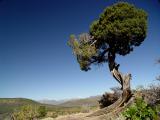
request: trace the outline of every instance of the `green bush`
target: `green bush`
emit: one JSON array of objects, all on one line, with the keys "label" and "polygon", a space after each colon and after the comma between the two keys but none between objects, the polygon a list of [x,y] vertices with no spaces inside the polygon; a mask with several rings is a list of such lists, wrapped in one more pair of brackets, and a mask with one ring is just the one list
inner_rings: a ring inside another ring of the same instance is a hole
[{"label": "green bush", "polygon": [[158,120],[158,116],[156,110],[150,106],[141,98],[137,98],[134,104],[132,105],[128,108],[127,109],[127,110],[123,112],[123,116],[128,120]]},{"label": "green bush", "polygon": [[33,120],[33,119],[38,117],[37,106],[27,105],[23,106],[20,108],[20,110],[15,111],[12,115],[12,119],[15,120]]},{"label": "green bush", "polygon": [[47,113],[46,108],[45,106],[39,106],[38,110],[39,116],[40,117],[45,117]]},{"label": "green bush", "polygon": [[31,120],[42,117],[45,117],[47,113],[46,107],[44,106],[38,106],[28,105],[24,105],[26,106],[22,106],[19,110],[15,110],[13,114],[12,115],[12,119],[15,120]]}]

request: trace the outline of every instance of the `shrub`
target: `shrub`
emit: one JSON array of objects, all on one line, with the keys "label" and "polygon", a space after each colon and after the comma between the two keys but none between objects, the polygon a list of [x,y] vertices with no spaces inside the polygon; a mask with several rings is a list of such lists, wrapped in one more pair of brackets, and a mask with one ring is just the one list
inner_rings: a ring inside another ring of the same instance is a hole
[{"label": "shrub", "polygon": [[12,115],[12,120],[33,120],[33,119],[38,117],[37,106],[27,105],[23,106],[19,109],[21,110],[15,111]]},{"label": "shrub", "polygon": [[100,105],[100,108],[103,108],[108,106],[112,104],[116,101],[118,100],[118,95],[117,97],[115,93],[105,93],[105,95],[104,93],[99,101],[98,101]]},{"label": "shrub", "polygon": [[45,117],[47,113],[46,108],[45,106],[39,106],[38,111],[39,117]]},{"label": "shrub", "polygon": [[124,117],[126,117],[127,120],[158,120],[158,116],[156,110],[150,106],[141,98],[136,98],[135,103],[128,108],[122,113]]},{"label": "shrub", "polygon": [[150,98],[150,102],[153,103],[153,101],[156,105],[157,103],[160,104],[160,84],[155,85],[153,84],[151,85],[150,85],[148,90],[145,90],[148,92],[145,92],[149,94],[146,96],[153,96],[151,97]]},{"label": "shrub", "polygon": [[142,86],[138,87],[135,91],[136,92],[134,92],[137,97],[143,97],[144,101],[148,103],[146,104],[149,104],[153,106],[158,105],[156,104],[160,104],[160,84],[155,84],[157,85],[154,84],[149,85],[147,88],[145,88]]},{"label": "shrub", "polygon": [[57,116],[59,115],[55,112],[53,112],[51,116],[53,118],[59,117]]},{"label": "shrub", "polygon": [[101,99],[98,101],[99,103],[100,108],[103,108],[108,106],[112,104],[116,101],[117,101],[120,96],[122,93],[121,89],[118,87],[114,87],[110,89],[114,92],[112,93],[107,93],[106,91],[106,93],[102,95]]}]

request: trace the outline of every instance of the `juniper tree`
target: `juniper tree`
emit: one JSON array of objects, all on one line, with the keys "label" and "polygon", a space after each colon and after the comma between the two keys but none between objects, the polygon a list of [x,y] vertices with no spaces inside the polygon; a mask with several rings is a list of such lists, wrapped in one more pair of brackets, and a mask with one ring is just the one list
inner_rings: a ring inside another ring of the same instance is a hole
[{"label": "juniper tree", "polygon": [[120,72],[119,71],[119,67],[120,65],[114,60],[116,60],[116,56],[119,55],[124,56],[131,53],[135,47],[140,46],[141,44],[144,40],[146,36],[147,26],[147,14],[144,10],[137,8],[133,5],[130,4],[126,2],[119,2],[115,4],[112,4],[114,5],[108,7],[101,13],[99,18],[93,22],[90,26],[89,32],[87,33],[83,33],[77,37],[75,35],[71,35],[68,44],[72,49],[74,54],[75,55],[82,71],[87,71],[91,69],[91,64],[95,64],[95,65],[104,63],[108,63],[109,69],[113,76],[118,82],[122,87],[122,91],[123,89],[121,104],[125,102],[129,97],[131,95],[130,88],[130,84],[131,74],[128,74],[124,75]]}]

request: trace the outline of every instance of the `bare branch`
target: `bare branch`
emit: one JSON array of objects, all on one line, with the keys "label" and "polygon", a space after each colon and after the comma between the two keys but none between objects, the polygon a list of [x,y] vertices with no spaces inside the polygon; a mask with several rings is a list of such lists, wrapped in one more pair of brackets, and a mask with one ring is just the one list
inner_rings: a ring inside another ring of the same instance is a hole
[{"label": "bare branch", "polygon": [[[159,75],[156,79],[156,80],[160,81],[160,77]],[[157,62],[157,64],[160,64],[160,59],[158,59]]]},{"label": "bare branch", "polygon": [[156,80],[160,81],[160,77],[159,75],[156,79]]},{"label": "bare branch", "polygon": [[157,63],[160,64],[160,59],[159,60],[158,58]]},{"label": "bare branch", "polygon": [[89,46],[91,46],[97,42],[97,40],[93,40],[95,41]]}]

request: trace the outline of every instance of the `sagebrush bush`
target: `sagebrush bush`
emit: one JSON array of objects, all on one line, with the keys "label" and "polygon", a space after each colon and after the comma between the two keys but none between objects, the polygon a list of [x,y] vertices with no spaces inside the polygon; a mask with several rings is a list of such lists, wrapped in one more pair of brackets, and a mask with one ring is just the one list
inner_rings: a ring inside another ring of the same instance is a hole
[{"label": "sagebrush bush", "polygon": [[12,120],[33,120],[33,119],[38,117],[38,114],[39,116],[37,109],[39,108],[37,106],[27,105],[23,106],[19,109],[21,110],[16,110],[12,115]]},{"label": "sagebrush bush", "polygon": [[114,93],[106,93],[104,94],[103,94],[101,98],[98,102],[99,102],[100,108],[103,108],[108,106],[112,104],[117,100],[118,100],[118,96]]},{"label": "sagebrush bush", "polygon": [[124,117],[128,120],[158,120],[158,117],[156,109],[153,108],[148,104],[141,98],[136,98],[135,103],[128,108],[122,113]]},{"label": "sagebrush bush", "polygon": [[152,103],[156,104],[160,104],[160,84],[155,85],[153,84],[148,87],[150,88],[145,91],[148,95],[146,95],[146,97],[149,96],[149,101],[152,105]]},{"label": "sagebrush bush", "polygon": [[39,106],[38,110],[38,114],[40,114],[37,116],[41,117],[45,117],[47,113],[46,108],[45,106]]},{"label": "sagebrush bush", "polygon": [[30,105],[27,105],[23,106],[19,109],[21,110],[15,110],[13,114],[12,115],[12,120],[31,120],[36,119],[41,117],[45,117],[47,113],[45,106],[36,106]]},{"label": "sagebrush bush", "polygon": [[157,104],[160,104],[160,84],[152,84],[150,85],[146,88],[145,88],[142,86],[138,87],[135,91],[134,93],[137,95],[138,93],[138,97],[143,97],[143,98],[145,101],[146,102],[151,105],[153,106]]},{"label": "sagebrush bush", "polygon": [[112,104],[116,101],[117,101],[120,96],[122,92],[120,88],[118,87],[114,87],[110,89],[114,92],[112,93],[107,93],[109,92],[104,93],[99,101],[98,100],[100,108],[103,108],[108,106]]}]

